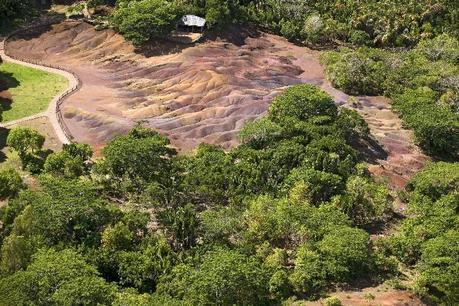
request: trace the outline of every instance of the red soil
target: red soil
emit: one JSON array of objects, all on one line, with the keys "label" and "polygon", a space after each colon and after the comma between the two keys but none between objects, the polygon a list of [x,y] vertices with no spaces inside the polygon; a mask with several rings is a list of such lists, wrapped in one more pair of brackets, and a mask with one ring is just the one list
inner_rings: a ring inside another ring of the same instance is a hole
[{"label": "red soil", "polygon": [[63,112],[66,123],[78,142],[88,143],[99,147],[116,135],[128,131],[136,122],[144,121],[168,137],[175,146],[186,152],[202,142],[218,144],[228,148],[237,144],[237,132],[244,123],[263,115],[273,97],[287,86],[299,83],[309,83],[316,84],[332,95],[338,104],[357,109],[367,121],[375,138],[382,146],[373,161],[375,165],[370,168],[374,174],[385,176],[394,187],[402,187],[412,174],[420,169],[427,159],[413,144],[411,131],[403,129],[398,116],[391,111],[389,101],[381,97],[360,97],[360,102],[355,105],[348,103],[349,96],[331,87],[325,79],[324,72],[318,60],[319,53],[305,48],[296,46],[279,37],[267,34],[251,35],[243,31],[231,39],[214,39],[198,45],[189,47],[160,43],[143,52],[138,52],[119,35],[110,30],[98,31],[86,23],[72,21],[59,24],[40,35],[21,38],[6,45],[17,55],[60,64],[72,70],[79,75],[83,83],[82,89],[64,102]]}]

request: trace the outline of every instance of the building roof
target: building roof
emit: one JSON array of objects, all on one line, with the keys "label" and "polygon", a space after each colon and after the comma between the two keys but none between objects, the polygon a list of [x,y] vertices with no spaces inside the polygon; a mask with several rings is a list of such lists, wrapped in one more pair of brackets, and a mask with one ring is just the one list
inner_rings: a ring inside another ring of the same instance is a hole
[{"label": "building roof", "polygon": [[182,25],[187,26],[191,26],[204,27],[206,23],[206,20],[203,18],[193,15],[185,15],[180,19],[179,24]]}]

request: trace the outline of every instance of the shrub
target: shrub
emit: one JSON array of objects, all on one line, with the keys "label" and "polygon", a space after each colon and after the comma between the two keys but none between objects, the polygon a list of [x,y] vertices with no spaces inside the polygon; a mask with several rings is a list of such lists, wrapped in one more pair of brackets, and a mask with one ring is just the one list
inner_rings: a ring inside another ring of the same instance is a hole
[{"label": "shrub", "polygon": [[323,37],[325,28],[325,24],[321,16],[317,15],[311,15],[305,20],[302,32],[302,34],[305,40],[310,43],[315,44],[320,42],[324,39]]},{"label": "shrub", "polygon": [[377,184],[359,176],[351,176],[346,183],[346,188],[344,194],[336,197],[333,200],[333,204],[349,216],[350,219],[354,221],[356,225],[367,225],[386,217],[391,208],[391,198],[388,189],[383,185]]},{"label": "shrub", "polygon": [[311,85],[297,85],[288,88],[283,94],[275,98],[270,106],[268,115],[271,120],[276,123],[281,124],[288,122],[289,119],[298,120],[306,120],[320,116],[326,116],[333,120],[337,115],[337,108],[334,103],[332,98],[327,94],[315,86]]},{"label": "shrub", "polygon": [[342,304],[338,297],[328,297],[323,301],[323,305],[326,306],[341,306]]},{"label": "shrub", "polygon": [[459,63],[459,42],[456,38],[451,36],[447,34],[443,34],[431,39],[424,39],[420,42],[416,48],[419,51],[431,61],[443,60],[448,61],[452,63]]},{"label": "shrub", "polygon": [[407,90],[404,94],[397,96],[394,100],[394,108],[401,113],[402,119],[406,122],[407,126],[413,129],[418,143],[430,153],[435,155],[454,158],[459,154],[459,115],[453,113],[448,109],[436,105],[436,93],[430,89],[426,88],[420,88],[415,90]]},{"label": "shrub", "polygon": [[459,281],[457,277],[459,270],[459,247],[457,242],[459,241],[459,231],[455,230],[451,230],[427,242],[423,245],[422,254],[420,265],[420,274],[417,280],[417,285],[421,292],[426,293],[434,297],[437,302],[447,305],[453,305],[459,303],[459,293],[457,289],[459,286]]},{"label": "shrub", "polygon": [[213,305],[217,304],[224,305],[236,304],[243,305],[257,305],[266,304],[268,300],[267,276],[261,268],[259,263],[255,258],[251,258],[235,251],[231,251],[222,249],[208,252],[203,256],[201,264],[195,267],[188,265],[178,265],[173,269],[172,274],[161,279],[158,288],[158,293],[166,293],[174,297],[182,298],[191,304],[208,305]]},{"label": "shrub", "polygon": [[358,95],[364,94],[369,95],[375,95],[383,93],[384,90],[383,85],[388,68],[386,63],[387,53],[381,50],[368,48],[360,48],[356,52],[348,49],[340,52],[329,52],[324,54],[321,59],[322,63],[326,66],[325,70],[328,78],[334,86],[341,89],[349,94]]},{"label": "shrub", "polygon": [[342,179],[340,176],[333,174],[312,169],[298,168],[293,170],[284,182],[284,189],[289,190],[296,186],[298,189],[298,184],[303,184],[301,187],[301,198],[311,203],[316,204],[329,201],[331,197],[339,193],[343,187]]},{"label": "shrub", "polygon": [[139,1],[122,1],[118,3],[118,7],[113,14],[112,21],[113,27],[136,45],[140,45],[153,38],[161,38],[166,36],[170,31],[174,29],[175,23],[181,15],[181,9],[176,1],[158,0],[143,0]]},{"label": "shrub", "polygon": [[15,196],[23,187],[24,186],[21,177],[16,170],[11,169],[11,170],[0,171],[0,199],[4,199],[6,198]]}]

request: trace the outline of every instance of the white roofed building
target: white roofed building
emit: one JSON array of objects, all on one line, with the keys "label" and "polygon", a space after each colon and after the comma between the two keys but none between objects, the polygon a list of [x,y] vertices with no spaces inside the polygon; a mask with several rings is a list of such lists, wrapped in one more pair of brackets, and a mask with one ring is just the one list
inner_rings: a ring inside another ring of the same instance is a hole
[{"label": "white roofed building", "polygon": [[195,32],[197,30],[201,32],[204,30],[206,24],[206,20],[205,19],[198,16],[192,15],[184,15],[179,21],[177,25],[178,29],[182,30],[186,30],[191,32]]}]

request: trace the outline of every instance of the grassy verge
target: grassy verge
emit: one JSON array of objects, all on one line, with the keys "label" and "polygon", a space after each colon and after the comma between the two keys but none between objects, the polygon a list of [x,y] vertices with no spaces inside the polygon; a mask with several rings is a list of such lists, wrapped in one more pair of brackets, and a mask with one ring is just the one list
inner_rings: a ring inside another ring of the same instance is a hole
[{"label": "grassy verge", "polygon": [[39,113],[45,111],[53,97],[66,88],[68,81],[62,76],[27,67],[21,65],[10,63],[3,63],[0,67],[0,83],[6,84],[7,90],[11,96],[11,99],[5,98],[0,98],[0,103],[4,111],[2,123]]}]

